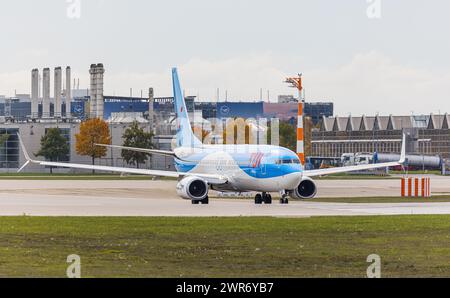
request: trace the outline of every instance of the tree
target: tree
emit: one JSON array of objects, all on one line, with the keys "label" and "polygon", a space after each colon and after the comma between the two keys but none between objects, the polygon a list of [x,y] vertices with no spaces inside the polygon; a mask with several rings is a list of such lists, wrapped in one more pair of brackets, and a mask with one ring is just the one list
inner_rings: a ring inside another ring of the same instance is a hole
[{"label": "tree", "polygon": [[311,117],[305,117],[304,120],[304,137],[305,155],[307,156],[311,156],[312,154],[312,131],[314,127],[314,124]]},{"label": "tree", "polygon": [[209,139],[211,132],[203,128],[199,125],[194,125],[192,128],[194,135],[202,142],[209,140]]},{"label": "tree", "polygon": [[[223,144],[250,144],[252,139],[253,140],[255,136],[251,129],[251,124],[247,121],[242,118],[237,118],[233,119],[229,119],[226,123],[226,126],[223,132]],[[231,135],[227,135],[228,132]]]},{"label": "tree", "polygon": [[[70,150],[67,140],[61,133],[60,128],[50,128],[44,136],[42,137],[40,142],[41,146],[40,150],[34,155],[41,156],[50,161],[58,161],[65,160],[69,154]],[[53,167],[50,167],[50,173],[53,174]]]},{"label": "tree", "polygon": [[[134,121],[129,128],[127,128],[122,136],[124,140],[123,146],[127,147],[142,148],[149,149],[153,148],[152,140],[153,138],[153,133],[149,132],[145,132],[143,128],[139,126],[139,122]],[[124,160],[129,164],[134,165],[139,169],[139,164],[145,163],[148,158],[148,154],[141,152],[132,151],[128,150],[122,150],[121,155]]]},{"label": "tree", "polygon": [[0,147],[3,147],[8,140],[10,136],[11,135],[5,134],[4,134],[0,136]]},{"label": "tree", "polygon": [[280,121],[280,134],[279,132],[280,138],[280,146],[290,149],[295,152],[296,152],[297,140],[297,135],[296,126],[291,125],[289,122]]},{"label": "tree", "polygon": [[5,133],[5,134],[0,135],[0,154],[6,154],[6,150],[7,150],[6,146],[6,142],[7,142],[10,136],[11,135],[9,135]]},{"label": "tree", "polygon": [[[295,126],[291,124],[287,121],[279,121],[279,146],[287,148],[293,151],[294,152],[296,152],[297,140],[297,135],[296,126]],[[271,122],[268,128],[268,139],[272,140],[271,127],[272,123]]]},{"label": "tree", "polygon": [[[76,151],[79,155],[91,157],[92,161],[92,165],[95,165],[95,159],[100,158],[106,156],[107,152],[107,147],[96,146],[96,144],[111,144],[111,138],[109,128],[107,123],[103,120],[98,118],[93,118],[81,123],[80,128],[80,133],[75,135],[76,139]],[[92,173],[95,173],[94,169]]]}]

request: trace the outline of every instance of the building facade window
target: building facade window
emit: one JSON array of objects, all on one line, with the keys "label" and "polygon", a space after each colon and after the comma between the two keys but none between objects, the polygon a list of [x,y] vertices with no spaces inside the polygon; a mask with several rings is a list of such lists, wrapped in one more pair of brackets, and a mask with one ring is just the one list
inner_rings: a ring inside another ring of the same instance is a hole
[{"label": "building facade window", "polygon": [[10,137],[1,145],[0,150],[0,168],[7,169],[12,169],[19,168],[19,162],[20,156],[19,143],[17,134],[20,130],[16,128],[2,128],[0,131],[0,135],[4,135],[6,134]]}]

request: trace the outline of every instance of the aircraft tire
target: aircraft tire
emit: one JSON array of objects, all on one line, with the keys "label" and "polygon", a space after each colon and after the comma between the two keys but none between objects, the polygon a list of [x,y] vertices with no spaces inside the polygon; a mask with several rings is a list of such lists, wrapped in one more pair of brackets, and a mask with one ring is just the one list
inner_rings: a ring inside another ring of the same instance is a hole
[{"label": "aircraft tire", "polygon": [[281,198],[280,200],[280,204],[286,205],[284,204],[289,204],[289,199],[287,198]]},{"label": "aircraft tire", "polygon": [[267,204],[272,204],[272,196],[269,194],[267,194],[264,199],[264,203]]},{"label": "aircraft tire", "polygon": [[255,197],[255,204],[262,204],[263,200],[262,196],[261,194],[257,194]]}]

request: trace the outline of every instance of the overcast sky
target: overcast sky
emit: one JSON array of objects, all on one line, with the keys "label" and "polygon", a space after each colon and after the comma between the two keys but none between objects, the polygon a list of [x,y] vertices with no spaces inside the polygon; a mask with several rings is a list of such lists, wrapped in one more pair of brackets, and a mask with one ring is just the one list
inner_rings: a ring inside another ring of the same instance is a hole
[{"label": "overcast sky", "polygon": [[[307,100],[334,100],[337,115],[360,114],[397,114],[450,112],[450,1],[443,0],[309,0],[167,0],[161,1],[145,0],[2,0],[0,5],[0,94],[31,93],[30,72],[32,68],[72,65],[74,77],[79,77],[81,88],[88,88],[88,70],[91,63],[103,62],[105,66],[105,94],[128,95],[131,87],[136,95],[151,86],[155,88],[155,96],[171,96],[170,68],[178,65],[183,85],[187,95],[198,95],[203,100],[216,99],[216,89],[220,87],[222,100],[227,89],[229,99],[242,100],[259,100],[260,88],[264,88],[264,100],[269,89],[272,102],[280,94],[294,94],[283,82],[285,76],[303,72]],[[76,5],[78,1],[82,3],[79,18]],[[382,3],[378,11],[377,1]]]}]

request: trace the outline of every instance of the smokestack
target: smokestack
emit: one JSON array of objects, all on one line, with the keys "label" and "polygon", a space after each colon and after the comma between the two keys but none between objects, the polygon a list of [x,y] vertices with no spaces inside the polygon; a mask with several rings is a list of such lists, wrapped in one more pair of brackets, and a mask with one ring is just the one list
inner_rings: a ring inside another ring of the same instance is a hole
[{"label": "smokestack", "polygon": [[97,103],[96,108],[97,108],[96,112],[96,116],[99,118],[103,119],[104,115],[104,97],[103,93],[104,85],[104,74],[105,72],[103,64],[99,63],[96,67],[96,74],[97,72],[96,79],[96,97]]},{"label": "smokestack", "polygon": [[71,68],[68,66],[66,69],[66,85],[65,104],[65,111],[66,111],[65,115],[67,118],[71,117],[71,104],[72,96],[71,77]]},{"label": "smokestack", "polygon": [[31,100],[31,118],[38,118],[39,88],[39,70],[37,69],[33,69],[32,72],[32,81]]},{"label": "smokestack", "polygon": [[155,132],[154,125],[154,90],[153,88],[149,88],[149,118],[150,130],[153,132]]},{"label": "smokestack", "polygon": [[96,115],[97,109],[97,100],[96,93],[97,89],[96,84],[96,66],[95,64],[91,64],[89,74],[90,72],[90,98],[89,105],[90,109],[89,114],[89,118],[95,118],[98,116]]},{"label": "smokestack", "polygon": [[61,102],[62,82],[62,68],[60,67],[56,67],[54,71],[54,117],[61,117],[62,115],[61,110],[61,106],[62,102]]},{"label": "smokestack", "polygon": [[50,116],[50,69],[48,68],[44,68],[43,73],[43,90],[42,111],[42,117],[45,118],[49,118]]}]

